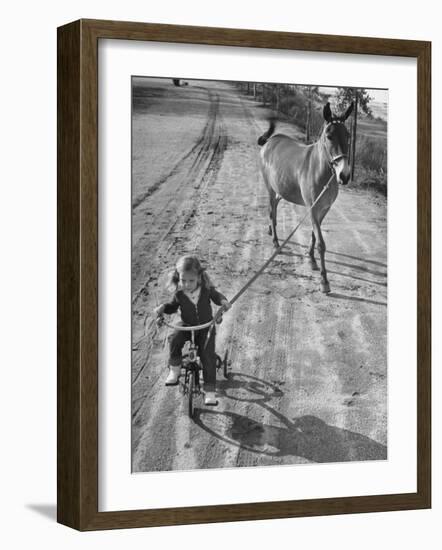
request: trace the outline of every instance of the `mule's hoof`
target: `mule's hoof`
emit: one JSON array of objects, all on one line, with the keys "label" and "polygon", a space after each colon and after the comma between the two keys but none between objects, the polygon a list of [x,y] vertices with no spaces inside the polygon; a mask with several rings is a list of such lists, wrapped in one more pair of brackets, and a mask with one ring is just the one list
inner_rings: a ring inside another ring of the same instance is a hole
[{"label": "mule's hoof", "polygon": [[273,240],[273,244],[274,248],[279,248],[279,241],[275,240],[277,241]]},{"label": "mule's hoof", "polygon": [[268,229],[268,233],[271,237],[273,235],[272,228],[269,224]]},{"label": "mule's hoof", "polygon": [[327,282],[321,282],[321,290],[322,292],[327,294],[331,292],[329,283]]},{"label": "mule's hoof", "polygon": [[311,269],[314,271],[318,271],[319,269],[318,265],[317,264],[316,260],[312,259],[309,260],[309,261]]}]

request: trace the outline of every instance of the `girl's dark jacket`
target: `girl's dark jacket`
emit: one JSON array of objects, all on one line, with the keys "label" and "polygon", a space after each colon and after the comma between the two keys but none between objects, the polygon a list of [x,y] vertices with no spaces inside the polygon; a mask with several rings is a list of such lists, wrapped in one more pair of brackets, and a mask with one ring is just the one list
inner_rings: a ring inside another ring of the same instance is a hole
[{"label": "girl's dark jacket", "polygon": [[212,300],[216,305],[221,306],[222,300],[227,300],[227,298],[213,287],[208,288],[202,285],[197,305],[194,304],[191,299],[187,297],[185,293],[181,290],[177,290],[174,294],[172,300],[168,303],[164,304],[164,313],[171,314],[176,312],[180,309],[183,324],[191,326],[202,324],[211,321],[213,318],[211,303]]}]

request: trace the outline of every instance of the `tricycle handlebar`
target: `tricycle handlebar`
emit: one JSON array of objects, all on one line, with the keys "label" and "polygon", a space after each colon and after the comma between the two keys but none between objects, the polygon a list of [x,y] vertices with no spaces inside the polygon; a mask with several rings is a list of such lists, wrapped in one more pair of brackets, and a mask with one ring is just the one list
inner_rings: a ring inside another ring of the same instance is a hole
[{"label": "tricycle handlebar", "polygon": [[164,320],[163,319],[163,324],[164,324],[170,328],[175,330],[182,331],[197,331],[205,329],[211,326],[214,322],[213,318],[212,320],[206,323],[199,325],[192,326],[174,325]]}]

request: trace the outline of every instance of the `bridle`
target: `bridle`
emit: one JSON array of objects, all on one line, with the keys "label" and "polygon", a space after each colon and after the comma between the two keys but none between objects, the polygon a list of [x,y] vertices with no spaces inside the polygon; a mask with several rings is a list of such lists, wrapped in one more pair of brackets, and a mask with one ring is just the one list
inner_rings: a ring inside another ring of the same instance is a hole
[{"label": "bridle", "polygon": [[[334,156],[331,155],[325,143],[324,136],[321,141],[322,141],[325,152],[328,159],[328,163],[332,172],[336,173],[336,166],[342,158],[349,158],[348,154],[341,153],[341,154]],[[329,125],[334,124],[344,124],[344,122],[338,119],[334,119],[327,123],[323,131],[323,137],[326,130]]]}]

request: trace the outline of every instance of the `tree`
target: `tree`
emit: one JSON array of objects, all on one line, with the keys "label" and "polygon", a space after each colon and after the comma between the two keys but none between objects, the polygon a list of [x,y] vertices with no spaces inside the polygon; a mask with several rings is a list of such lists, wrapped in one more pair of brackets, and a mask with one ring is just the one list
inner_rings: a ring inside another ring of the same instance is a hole
[{"label": "tree", "polygon": [[306,143],[310,143],[311,139],[311,123],[312,101],[319,99],[319,86],[307,86],[303,89],[305,90],[305,94],[307,98],[307,106],[306,129]]},{"label": "tree", "polygon": [[358,88],[347,88],[338,88],[336,95],[336,104],[337,110],[341,111],[345,110],[352,101],[354,101],[353,117],[350,141],[350,155],[351,179],[353,182],[355,165],[356,149],[357,123],[358,110],[360,110],[370,117],[372,115],[372,111],[369,105],[371,98],[366,89]]}]

